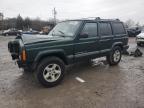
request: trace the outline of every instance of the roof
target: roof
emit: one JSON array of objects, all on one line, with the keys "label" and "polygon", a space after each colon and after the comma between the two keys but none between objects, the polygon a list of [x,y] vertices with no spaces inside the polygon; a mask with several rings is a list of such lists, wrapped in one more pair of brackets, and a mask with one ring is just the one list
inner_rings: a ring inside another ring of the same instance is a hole
[{"label": "roof", "polygon": [[99,17],[89,17],[87,18],[83,18],[79,19],[69,20],[67,21],[111,21],[120,22],[120,20],[118,19],[102,19]]}]

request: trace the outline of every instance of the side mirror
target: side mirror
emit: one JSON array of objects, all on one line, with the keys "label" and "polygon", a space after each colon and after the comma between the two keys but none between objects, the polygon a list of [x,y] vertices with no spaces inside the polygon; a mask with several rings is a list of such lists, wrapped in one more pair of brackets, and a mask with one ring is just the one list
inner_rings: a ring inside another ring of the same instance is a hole
[{"label": "side mirror", "polygon": [[84,33],[85,34],[81,34],[80,33],[79,38],[88,38],[88,34]]}]

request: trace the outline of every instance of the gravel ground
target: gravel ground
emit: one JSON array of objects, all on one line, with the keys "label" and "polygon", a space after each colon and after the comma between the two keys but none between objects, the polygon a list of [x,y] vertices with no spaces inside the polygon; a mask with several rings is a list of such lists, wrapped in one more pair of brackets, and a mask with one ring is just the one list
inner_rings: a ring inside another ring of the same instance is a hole
[{"label": "gravel ground", "polygon": [[[132,56],[128,56],[124,55],[119,65],[110,67],[110,66],[102,62],[106,59],[103,58],[95,60],[91,64],[81,63],[71,66],[67,69],[67,73],[64,80],[62,84],[56,87],[52,88],[45,88],[35,81],[32,73],[24,73],[22,69],[19,69],[11,59],[10,55],[7,50],[7,45],[8,41],[13,39],[15,37],[4,37],[0,36],[0,108],[144,108],[144,57],[138,57],[136,58]],[[134,37],[129,39],[130,50],[135,50],[136,46]],[[75,79],[77,77],[81,78],[86,81],[83,84]],[[144,47],[140,48],[144,54]]]}]

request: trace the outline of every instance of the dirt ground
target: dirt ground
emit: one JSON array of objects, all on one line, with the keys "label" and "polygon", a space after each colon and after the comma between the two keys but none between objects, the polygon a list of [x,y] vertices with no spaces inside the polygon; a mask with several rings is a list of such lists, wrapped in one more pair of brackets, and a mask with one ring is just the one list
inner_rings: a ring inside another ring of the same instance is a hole
[{"label": "dirt ground", "polygon": [[[0,36],[0,108],[144,108],[144,57],[136,57],[123,55],[121,62],[118,66],[110,66],[101,62],[106,59],[102,58],[97,60],[89,65],[84,63],[77,64],[68,68],[67,73],[64,80],[62,84],[56,87],[52,88],[45,88],[35,81],[32,73],[24,73],[23,70],[18,68],[12,60],[9,54],[7,49],[7,45],[8,41],[13,39],[13,37],[4,37]],[[134,38],[130,38],[129,41],[130,48],[129,51],[134,49],[136,46]],[[75,79],[77,77],[81,78],[86,81],[83,84]],[[144,54],[144,47],[139,48],[141,49]]]}]

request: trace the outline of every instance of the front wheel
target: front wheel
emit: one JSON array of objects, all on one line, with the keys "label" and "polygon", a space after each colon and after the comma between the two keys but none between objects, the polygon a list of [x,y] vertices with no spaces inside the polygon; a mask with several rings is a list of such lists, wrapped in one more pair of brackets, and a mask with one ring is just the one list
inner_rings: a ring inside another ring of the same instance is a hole
[{"label": "front wheel", "polygon": [[117,47],[114,47],[108,56],[106,57],[109,64],[112,65],[116,65],[120,62],[122,54],[121,48],[119,46],[115,46]]},{"label": "front wheel", "polygon": [[43,60],[42,61],[39,65],[37,71],[36,76],[38,80],[43,86],[48,87],[52,87],[57,85],[60,84],[64,77],[65,67],[65,66],[64,62],[60,59],[56,57],[49,57]]}]

